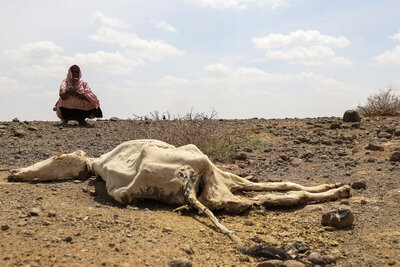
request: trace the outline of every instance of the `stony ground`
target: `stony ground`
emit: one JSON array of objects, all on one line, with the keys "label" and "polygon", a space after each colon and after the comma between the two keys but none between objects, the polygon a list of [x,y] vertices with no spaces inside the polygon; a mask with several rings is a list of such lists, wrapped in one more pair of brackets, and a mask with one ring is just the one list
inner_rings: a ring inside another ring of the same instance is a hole
[{"label": "stony ground", "polygon": [[[94,176],[88,179],[53,183],[12,183],[5,180],[11,169],[26,166],[51,156],[80,149],[85,150],[90,157],[97,157],[124,141],[138,138],[138,129],[143,122],[126,120],[110,121],[90,121],[92,127],[79,127],[72,123],[64,128],[56,122],[0,122],[0,266],[167,266],[172,259],[181,258],[191,262],[195,266],[257,266],[262,259],[251,258],[238,252],[229,238],[217,231],[208,219],[193,212],[181,214],[172,211],[174,207],[153,201],[144,201],[136,206],[118,204],[106,194],[104,182]],[[250,129],[251,137],[236,147],[237,160],[230,163],[217,163],[222,168],[256,181],[292,181],[307,185],[340,182],[353,185],[352,198],[291,208],[256,207],[244,214],[234,215],[215,213],[223,224],[238,233],[248,246],[263,243],[288,250],[293,242],[300,241],[309,245],[310,249],[297,257],[308,263],[307,254],[314,252],[336,259],[336,266],[400,266],[400,162],[390,160],[391,155],[400,150],[400,118],[384,118],[364,119],[359,123],[344,123],[338,118],[312,118],[314,119],[250,120],[222,120],[218,122],[223,130],[230,127]],[[323,212],[340,207],[350,208],[356,217],[352,227],[338,230],[320,225]]]}]

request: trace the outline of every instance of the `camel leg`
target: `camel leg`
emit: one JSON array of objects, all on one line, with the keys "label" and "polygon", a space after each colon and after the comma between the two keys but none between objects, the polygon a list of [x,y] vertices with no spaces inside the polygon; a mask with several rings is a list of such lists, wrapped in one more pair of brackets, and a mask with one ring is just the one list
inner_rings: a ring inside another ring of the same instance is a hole
[{"label": "camel leg", "polygon": [[291,182],[267,182],[255,183],[243,178],[236,175],[228,172],[224,172],[220,171],[223,175],[227,177],[231,184],[229,185],[231,193],[240,190],[266,191],[304,191],[312,193],[324,192],[333,189],[343,186],[342,183],[329,184],[325,184],[314,186],[305,186]]},{"label": "camel leg", "polygon": [[197,187],[199,183],[199,177],[196,176],[192,168],[188,166],[185,166],[179,169],[178,175],[181,180],[185,183],[184,188],[184,195],[186,200],[191,207],[197,209],[200,214],[205,214],[220,231],[225,234],[228,235],[231,240],[234,241],[238,250],[244,253],[246,250],[242,242],[238,236],[234,232],[230,230],[220,223],[218,219],[215,216],[210,209],[205,206],[198,200],[196,195]]},{"label": "camel leg", "polygon": [[291,191],[284,193],[272,193],[259,195],[251,199],[254,203],[258,204],[276,206],[284,206],[304,204],[311,202],[315,202],[333,200],[348,197],[350,196],[350,186],[346,185],[338,188],[332,189],[325,192],[312,193],[305,191]]},{"label": "camel leg", "polygon": [[302,186],[302,185],[291,182],[280,182],[258,183],[252,183],[251,181],[251,184],[247,184],[243,185],[242,190],[266,191],[303,191],[313,193],[326,192],[326,191],[340,187],[344,184],[341,183],[329,184],[323,184],[315,186]]}]

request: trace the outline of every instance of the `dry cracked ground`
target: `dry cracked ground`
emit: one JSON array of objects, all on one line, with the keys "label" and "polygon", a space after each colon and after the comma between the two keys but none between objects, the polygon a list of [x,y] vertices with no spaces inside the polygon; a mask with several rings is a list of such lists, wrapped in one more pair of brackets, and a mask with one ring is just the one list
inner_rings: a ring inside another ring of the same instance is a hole
[{"label": "dry cracked ground", "polygon": [[[209,220],[193,211],[180,214],[172,210],[176,207],[157,202],[145,200],[134,206],[120,205],[107,196],[103,182],[94,176],[87,179],[53,183],[16,183],[5,180],[11,169],[26,166],[55,155],[80,149],[86,151],[89,156],[96,157],[112,149],[123,141],[139,138],[138,131],[141,121],[129,120],[101,120],[90,122],[93,127],[80,127],[72,124],[64,127],[55,122],[28,121],[22,122],[0,122],[0,266],[167,266],[171,260],[178,258],[191,262],[195,266],[256,266],[263,260],[240,254],[229,238],[218,232]],[[246,213],[238,215],[215,213],[223,224],[236,232],[248,246],[262,243],[289,250],[291,244],[297,241],[308,245],[309,249],[298,253],[298,258],[311,265],[308,256],[312,251],[335,260],[334,266],[400,266],[400,159],[396,158],[396,151],[400,151],[400,119],[396,117],[363,118],[361,123],[344,123],[340,118],[326,117],[322,118],[266,120],[262,119],[217,121],[222,131],[228,128],[249,128],[252,136],[236,147],[237,159],[229,164],[217,163],[219,167],[255,181],[291,181],[307,185],[340,182],[353,185],[352,196],[348,199],[287,208],[255,207]],[[350,207],[356,219],[351,227],[338,229],[321,225],[321,217],[323,213],[339,207]]]}]

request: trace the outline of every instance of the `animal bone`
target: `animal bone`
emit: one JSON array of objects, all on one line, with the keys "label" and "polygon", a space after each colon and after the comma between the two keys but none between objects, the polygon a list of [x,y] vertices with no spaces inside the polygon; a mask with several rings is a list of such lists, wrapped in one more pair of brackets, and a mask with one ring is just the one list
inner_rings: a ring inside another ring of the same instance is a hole
[{"label": "animal bone", "polygon": [[[350,187],[342,184],[327,184],[311,187],[306,187],[298,184],[286,182],[254,183],[231,173],[220,170],[194,145],[186,145],[178,148],[158,140],[133,140],[121,144],[111,151],[97,158],[90,158],[82,151],[76,151],[72,153],[55,156],[26,168],[13,170],[9,177],[9,181],[27,181],[35,179],[44,180],[59,180],[83,178],[92,173],[99,176],[105,181],[108,194],[120,203],[127,204],[139,199],[151,199],[173,204],[186,205],[196,209],[210,218],[214,225],[233,240],[241,252],[247,252],[237,235],[221,224],[211,210],[221,210],[231,213],[240,213],[255,204],[262,205],[289,205],[304,204],[310,202],[331,200],[348,197],[350,193]],[[241,190],[268,191],[287,191],[283,193],[275,193],[261,194],[250,199],[232,193]]]}]

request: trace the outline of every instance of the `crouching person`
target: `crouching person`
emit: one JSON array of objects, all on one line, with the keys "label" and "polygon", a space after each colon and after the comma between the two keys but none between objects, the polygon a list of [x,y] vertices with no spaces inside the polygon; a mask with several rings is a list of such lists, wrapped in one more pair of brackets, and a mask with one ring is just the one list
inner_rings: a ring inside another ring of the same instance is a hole
[{"label": "crouching person", "polygon": [[102,118],[102,110],[101,112],[99,101],[97,97],[92,91],[86,81],[81,80],[82,75],[80,69],[77,65],[74,65],[69,68],[67,77],[61,82],[59,94],[60,97],[56,105],[56,112],[58,117],[62,120],[63,124],[68,124],[68,121],[73,120],[78,121],[79,125],[87,125],[86,118]]}]

